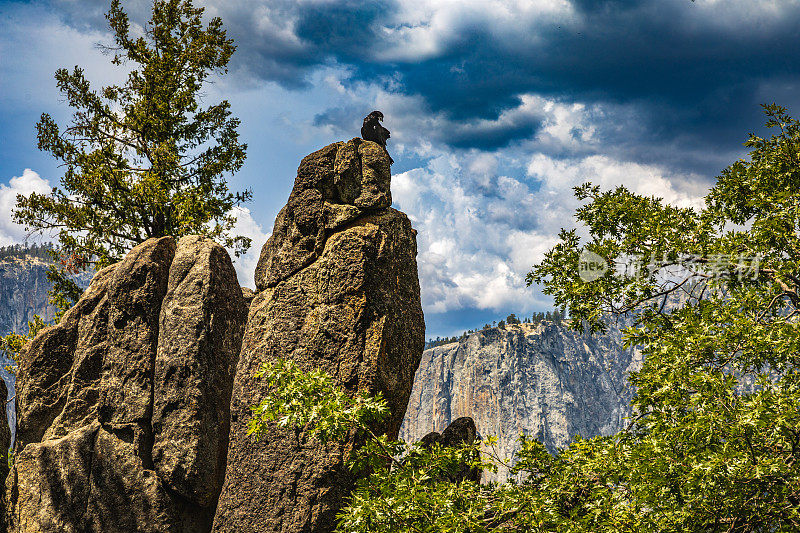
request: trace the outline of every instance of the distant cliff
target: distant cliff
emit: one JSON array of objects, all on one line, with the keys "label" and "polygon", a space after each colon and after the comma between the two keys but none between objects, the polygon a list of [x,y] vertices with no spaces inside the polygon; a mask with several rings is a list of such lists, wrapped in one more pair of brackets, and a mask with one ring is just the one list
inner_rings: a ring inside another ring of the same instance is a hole
[{"label": "distant cliff", "polygon": [[[27,323],[37,314],[48,320],[54,316],[55,308],[48,304],[48,294],[51,284],[45,276],[50,263],[43,258],[25,254],[23,251],[16,256],[7,256],[0,259],[0,336],[13,332],[22,333],[27,332]],[[14,393],[14,376],[4,369],[12,362],[0,355],[0,372],[11,397]],[[10,404],[6,408],[11,427],[15,427],[15,415],[14,406]]]},{"label": "distant cliff", "polygon": [[[576,434],[586,437],[612,434],[625,426],[633,391],[627,384],[628,373],[641,367],[642,357],[638,350],[623,349],[620,328],[612,326],[607,334],[594,336],[575,332],[552,322],[536,324],[507,325],[503,328],[492,328],[472,333],[457,342],[426,350],[420,363],[400,436],[407,441],[418,440],[431,430],[442,432],[454,419],[471,415],[481,436],[498,436],[497,450],[501,457],[511,458],[517,450],[517,438],[521,432],[537,438],[552,451],[569,443]],[[498,476],[484,475],[486,479],[504,479],[508,473],[499,471]]]},{"label": "distant cliff", "polygon": [[[47,321],[53,318],[56,309],[50,305],[48,292],[52,286],[46,275],[51,262],[40,255],[28,254],[24,249],[13,255],[6,255],[0,259],[0,336],[10,332],[23,333],[27,331],[27,323],[37,314]],[[76,282],[83,287],[88,286],[92,276],[92,272],[85,272],[75,277]]]},{"label": "distant cliff", "polygon": [[[0,337],[10,332],[27,333],[27,323],[32,320],[34,315],[38,315],[49,322],[55,315],[56,309],[50,305],[48,292],[52,286],[46,276],[50,263],[44,252],[50,247],[34,247],[31,254],[25,248],[5,247],[0,250]],[[15,378],[4,368],[12,362],[0,355],[0,373],[8,389],[10,398],[14,395]],[[87,287],[91,279],[91,272],[85,272],[75,278],[82,287]],[[15,413],[13,405],[9,405],[7,413],[11,426],[15,427]]]},{"label": "distant cliff", "polygon": [[54,307],[48,305],[48,292],[51,286],[46,277],[49,262],[39,257],[24,256],[22,257],[10,257],[0,260],[0,334],[11,332],[27,332],[27,323],[37,314],[46,319],[52,318],[55,311]]}]

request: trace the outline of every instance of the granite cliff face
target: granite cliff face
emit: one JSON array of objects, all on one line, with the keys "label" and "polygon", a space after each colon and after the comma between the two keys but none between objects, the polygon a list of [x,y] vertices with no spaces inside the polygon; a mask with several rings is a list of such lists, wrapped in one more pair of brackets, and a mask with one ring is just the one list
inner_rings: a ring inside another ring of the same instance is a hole
[{"label": "granite cliff face", "polygon": [[[50,263],[40,257],[24,254],[20,256],[11,256],[0,260],[0,336],[12,332],[23,333],[27,331],[27,324],[36,314],[48,321],[55,315],[56,309],[50,305],[48,292],[52,285],[47,279],[46,275]],[[0,372],[12,396],[14,392],[14,376],[3,369],[12,362],[0,356]],[[92,275],[88,273],[83,273],[75,277],[75,281],[83,287],[87,287]],[[14,415],[12,409],[8,414],[13,421]]]},{"label": "granite cliff face", "polygon": [[[9,470],[8,451],[11,444],[11,435],[9,426],[0,422],[0,457],[0,479],[4,480],[7,479]],[[4,519],[7,512],[7,504],[5,492],[1,490],[5,486],[0,483],[0,533],[6,533],[7,529],[6,524]],[[8,392],[4,381],[0,380],[0,398],[5,398]]]},{"label": "granite cliff face", "polygon": [[[493,435],[498,437],[497,450],[501,457],[512,458],[517,449],[517,438],[521,432],[537,438],[552,451],[569,443],[576,434],[586,437],[616,433],[625,425],[633,392],[627,381],[628,372],[641,368],[642,356],[637,350],[623,350],[620,329],[612,325],[607,335],[597,336],[577,333],[551,321],[536,325],[528,324],[512,325],[475,332],[458,342],[425,350],[414,381],[414,387],[400,434],[405,441],[417,441],[432,430],[441,431],[461,416],[472,416],[482,437]],[[484,480],[505,480],[508,472],[501,469],[496,476],[484,472]]]},{"label": "granite cliff face", "polygon": [[[24,257],[11,257],[0,260],[0,336],[12,332],[22,333],[27,331],[27,324],[36,314],[49,321],[57,310],[49,304],[49,294],[51,284],[46,277],[49,263],[38,257],[22,256]],[[14,393],[15,376],[4,369],[13,362],[0,355],[0,373],[9,393],[10,398]],[[16,415],[12,404],[8,404],[6,411],[10,425],[14,427]]]},{"label": "granite cliff face", "polygon": [[384,150],[375,143],[355,139],[332,144],[302,159],[289,200],[276,219],[273,234],[263,248],[256,273],[257,292],[252,302],[233,389],[230,443],[225,481],[218,505],[213,530],[217,532],[283,532],[323,533],[333,531],[335,516],[356,482],[343,461],[353,444],[323,446],[300,431],[272,426],[259,442],[246,433],[251,406],[260,402],[265,386],[253,376],[262,363],[279,357],[295,360],[301,368],[325,370],[348,391],[381,392],[391,408],[391,416],[383,428],[392,437],[397,436],[412,386],[412,380],[424,347],[424,328],[416,263],[416,234],[405,215],[391,208],[389,160]]},{"label": "granite cliff face", "polygon": [[48,292],[51,286],[50,282],[46,279],[46,274],[49,264],[40,258],[26,257],[21,258],[13,257],[0,261],[0,334],[11,332],[23,332],[27,330],[27,323],[37,314],[49,320],[54,315],[55,309],[48,305]]},{"label": "granite cliff face", "polygon": [[134,248],[122,261],[97,273],[82,297],[57,325],[46,328],[29,344],[19,366],[16,397],[18,423],[14,465],[7,480],[8,524],[12,532],[208,532],[224,473],[231,384],[246,316],[246,306],[230,259],[225,249],[203,237],[189,236],[177,242],[171,237],[149,240]]},{"label": "granite cliff face", "polygon": [[[55,308],[49,305],[49,297],[48,292],[52,285],[47,279],[46,274],[50,263],[39,257],[24,255],[20,257],[10,257],[0,260],[0,336],[10,332],[17,332],[21,333],[27,331],[27,323],[37,314],[46,320],[52,319],[55,313]],[[91,274],[83,273],[75,277],[75,281],[82,287],[86,287],[91,279]]]}]

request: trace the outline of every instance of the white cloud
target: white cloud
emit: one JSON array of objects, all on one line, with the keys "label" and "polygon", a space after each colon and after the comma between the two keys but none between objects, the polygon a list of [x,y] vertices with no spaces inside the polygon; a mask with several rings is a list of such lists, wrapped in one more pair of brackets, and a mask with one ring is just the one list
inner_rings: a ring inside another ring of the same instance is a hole
[{"label": "white cloud", "polygon": [[255,270],[259,257],[261,249],[271,234],[264,231],[260,224],[255,221],[249,209],[242,207],[234,207],[233,214],[237,217],[237,221],[231,232],[232,235],[241,235],[252,239],[251,247],[248,252],[239,258],[235,258],[231,251],[231,257],[234,261],[234,265],[240,285],[252,288],[255,288]]},{"label": "white cloud", "polygon": [[[538,288],[525,286],[524,276],[556,242],[559,229],[575,227],[574,213],[578,205],[571,188],[589,180],[607,190],[622,184],[639,194],[658,196],[675,205],[701,207],[708,181],[701,176],[671,171],[665,167],[622,160],[609,155],[596,155],[605,148],[596,132],[606,110],[578,103],[565,103],[533,95],[524,95],[519,106],[501,114],[497,120],[455,124],[440,115],[427,113],[418,99],[386,92],[371,86],[363,86],[351,96],[371,102],[387,116],[387,125],[392,131],[390,151],[414,156],[425,161],[420,167],[392,176],[392,190],[396,206],[407,213],[418,232],[418,261],[425,312],[447,312],[469,307],[499,311],[529,312],[551,306],[549,298],[542,295]],[[435,136],[456,129],[474,127],[486,130],[515,124],[522,120],[539,120],[543,126],[531,137],[515,147],[490,151],[445,149]]]},{"label": "white cloud", "polygon": [[585,148],[587,144],[595,144],[596,126],[590,122],[586,106],[580,103],[565,104],[540,98],[534,95],[526,95],[522,97],[524,103],[539,101],[538,105],[542,107],[542,114],[546,117],[536,139],[540,144],[560,148]]},{"label": "white cloud", "polygon": [[[263,111],[266,102],[276,102],[287,111],[269,118],[283,117],[286,124],[268,125],[296,143],[325,143],[358,135],[361,114],[341,123],[310,127],[315,114],[327,107],[382,109],[392,132],[390,152],[425,160],[418,168],[393,176],[393,194],[398,207],[408,212],[419,232],[419,267],[426,312],[448,311],[468,307],[519,312],[543,309],[550,301],[524,283],[524,275],[555,242],[558,229],[571,226],[576,205],[570,187],[589,180],[608,188],[621,183],[642,194],[654,194],[681,205],[694,205],[704,192],[695,186],[696,177],[672,173],[661,167],[624,161],[625,156],[613,155],[613,146],[604,145],[602,109],[581,103],[558,101],[531,94],[520,95],[520,105],[502,112],[496,119],[451,120],[444,114],[431,113],[421,96],[407,96],[394,91],[391,79],[377,83],[343,84],[352,71],[340,64],[330,64],[309,77],[312,88],[302,92],[279,92],[275,87],[249,87],[246,95],[229,79],[209,89],[214,97],[223,89],[234,93],[233,104],[242,106],[245,125],[254,124],[253,109]],[[574,14],[569,1],[479,1],[465,2],[426,0],[415,2],[404,0],[395,20],[387,21],[387,41],[370,53],[400,61],[435,55],[459,37],[461,28],[482,27],[499,43],[519,44],[539,39],[534,30],[554,21],[568,22]],[[59,66],[77,64],[88,67],[87,76],[97,84],[117,81],[105,58],[90,48],[95,41],[109,41],[104,33],[80,34],[49,19],[39,28],[12,25],[13,35],[0,40],[0,44],[13,43],[20,54],[6,54],[3,72],[13,76],[14,87],[29,87],[46,94],[34,94],[33,106],[58,102],[51,73]],[[247,2],[240,0],[224,4],[216,0],[205,2],[227,21],[232,11],[253,19],[256,41],[271,35],[273,48],[300,54],[306,45],[295,37],[295,14],[289,3]],[[492,151],[444,149],[451,134],[478,137],[520,130],[530,124],[541,124],[540,130],[516,147]],[[261,248],[268,235],[247,209],[241,208],[235,232],[254,239],[249,253],[234,262],[241,285],[252,287],[254,271]],[[0,187],[0,239],[21,240],[21,228],[10,228],[3,196],[16,182]],[[261,195],[259,211],[267,212],[284,201],[267,199]],[[269,151],[263,136],[253,134],[251,144]],[[25,35],[42,46],[17,47]],[[28,64],[35,64],[36,77],[22,79]],[[3,91],[7,98],[21,99],[21,91]],[[250,164],[260,155],[253,149]]]},{"label": "white cloud", "polygon": [[38,173],[30,169],[25,169],[21,176],[12,177],[8,184],[0,184],[0,246],[5,246],[10,244],[21,243],[27,240],[39,240],[38,236],[29,236],[24,227],[12,221],[12,212],[16,204],[17,194],[28,195],[34,192],[41,194],[48,194],[51,190],[48,181],[40,177]]},{"label": "white cloud", "polygon": [[541,307],[544,299],[525,286],[523,277],[542,252],[552,244],[552,240],[535,229],[536,209],[535,196],[527,184],[510,177],[494,175],[492,158],[480,153],[459,158],[444,155],[434,158],[424,167],[393,176],[393,197],[398,207],[407,213],[418,232],[418,258],[424,307],[427,312],[442,312],[468,307],[484,309],[526,311]]},{"label": "white cloud", "polygon": [[499,153],[465,152],[457,155],[443,153],[429,160],[425,166],[393,176],[393,196],[397,206],[408,214],[418,232],[418,258],[424,307],[427,312],[445,312],[467,307],[500,311],[527,312],[549,306],[549,301],[538,289],[525,287],[524,276],[557,241],[557,234],[562,227],[575,227],[574,213],[579,203],[574,199],[572,187],[589,180],[607,190],[622,184],[638,194],[662,197],[669,203],[684,207],[701,207],[706,182],[698,176],[675,173],[659,166],[634,163],[597,155],[560,159],[541,153],[531,156],[527,168],[528,179],[497,174]]},{"label": "white cloud", "polygon": [[702,197],[708,192],[705,188],[706,181],[702,176],[677,173],[656,165],[648,165],[625,161],[619,161],[605,155],[593,155],[582,158],[556,159],[540,152],[531,157],[528,167],[528,174],[543,181],[543,187],[550,196],[551,202],[571,210],[576,204],[568,199],[572,196],[572,187],[588,181],[606,190],[622,185],[634,192],[642,195],[658,197],[675,206],[700,208],[703,204]]},{"label": "white cloud", "polygon": [[374,55],[377,61],[420,61],[434,57],[446,50],[451,43],[459,41],[466,30],[482,27],[495,42],[518,46],[522,43],[533,43],[540,39],[538,30],[557,20],[564,25],[574,19],[574,10],[570,2],[563,0],[400,0],[394,17],[383,27],[384,46],[376,49]]},{"label": "white cloud", "polygon": [[740,30],[744,24],[748,24],[752,27],[757,27],[762,31],[768,30],[768,26],[785,23],[789,13],[797,8],[797,3],[793,1],[769,0],[696,0],[696,16],[706,25],[720,30],[731,31]]},{"label": "white cloud", "polygon": [[29,108],[40,112],[45,110],[59,117],[68,109],[63,103],[63,97],[58,91],[54,77],[55,71],[60,68],[70,69],[79,64],[93,88],[123,82],[128,72],[128,66],[112,67],[109,57],[103,55],[96,44],[112,44],[111,36],[105,31],[79,30],[64,24],[56,15],[34,6],[19,6],[16,10],[11,10],[3,24],[3,30],[0,34],[0,69],[4,73],[0,78],[0,105],[19,110]]}]

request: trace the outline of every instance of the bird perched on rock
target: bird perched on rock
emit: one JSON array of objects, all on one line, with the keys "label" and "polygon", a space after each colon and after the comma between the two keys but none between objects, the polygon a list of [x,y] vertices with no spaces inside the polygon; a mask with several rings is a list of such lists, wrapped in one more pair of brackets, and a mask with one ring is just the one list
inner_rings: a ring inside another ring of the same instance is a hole
[{"label": "bird perched on rock", "polygon": [[364,140],[373,141],[383,147],[389,157],[390,165],[394,162],[386,148],[386,140],[391,137],[389,130],[383,127],[380,123],[384,118],[383,112],[378,111],[373,111],[364,118],[361,130],[361,135]]}]

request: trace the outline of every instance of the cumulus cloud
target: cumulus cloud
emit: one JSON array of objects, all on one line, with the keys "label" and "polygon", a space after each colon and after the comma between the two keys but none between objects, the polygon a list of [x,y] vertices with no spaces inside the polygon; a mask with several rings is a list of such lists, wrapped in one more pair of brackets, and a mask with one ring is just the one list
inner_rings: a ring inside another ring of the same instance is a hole
[{"label": "cumulus cloud", "polygon": [[252,216],[251,211],[247,208],[239,206],[234,208],[232,214],[237,217],[237,221],[231,232],[232,235],[239,235],[248,237],[252,240],[250,248],[247,253],[235,259],[231,250],[231,256],[234,261],[234,265],[240,285],[255,289],[255,270],[261,249],[271,233],[266,233],[260,224],[258,224]]},{"label": "cumulus cloud", "polygon": [[35,171],[26,168],[21,175],[12,177],[7,184],[0,184],[0,246],[6,246],[12,244],[21,243],[27,240],[38,240],[42,237],[35,235],[30,235],[23,226],[16,224],[12,221],[12,212],[16,204],[16,198],[18,194],[26,196],[32,193],[46,194],[50,192],[51,188],[47,180],[43,179]]},{"label": "cumulus cloud", "polygon": [[524,285],[524,275],[536,259],[552,242],[552,238],[536,230],[536,197],[528,185],[511,177],[492,174],[494,164],[483,155],[465,159],[442,155],[429,161],[426,166],[393,176],[393,196],[398,207],[407,212],[418,231],[419,263],[423,302],[426,311],[437,313],[468,307],[499,310],[507,308],[526,310],[542,305]]},{"label": "cumulus cloud", "polygon": [[[240,210],[238,232],[254,238],[252,251],[235,263],[241,284],[251,286],[259,249],[269,234],[256,221],[262,213],[270,221],[284,200],[275,190],[286,191],[298,158],[325,143],[358,135],[361,118],[375,108],[383,111],[392,134],[389,149],[395,159],[393,189],[396,206],[408,212],[419,232],[419,265],[426,313],[477,309],[523,312],[549,307],[549,299],[524,284],[524,275],[553,243],[559,227],[571,225],[576,204],[570,187],[589,180],[608,189],[622,183],[638,193],[658,196],[678,205],[696,206],[710,184],[710,176],[740,155],[744,134],[761,124],[757,103],[776,100],[789,106],[798,102],[796,29],[800,19],[800,4],[786,0],[605,0],[470,0],[383,0],[369,3],[310,0],[202,0],[209,16],[220,15],[237,46],[230,75],[210,90],[215,97],[229,98],[243,120],[243,135],[252,147],[246,181],[258,194],[258,210]],[[45,47],[59,51],[58,41],[80,42],[81,51],[104,35],[103,0],[49,0],[71,27],[59,28],[49,22],[42,31],[55,35]],[[147,0],[126,2],[135,20],[145,20]],[[31,58],[22,54],[19,61],[5,59],[12,75]],[[49,81],[54,67],[45,65],[46,81],[36,79],[27,86],[39,87]],[[14,25],[19,43],[30,26]],[[32,41],[43,42],[50,37],[34,31]],[[21,82],[0,93],[16,95]]]},{"label": "cumulus cloud", "polygon": [[[789,67],[800,58],[793,35],[800,19],[800,4],[788,1],[719,1],[653,0],[615,1],[561,0],[521,1],[477,0],[471,2],[391,0],[369,3],[347,2],[206,1],[210,11],[223,17],[239,46],[239,66],[258,77],[295,87],[309,82],[309,74],[319,68],[340,65],[351,69],[345,84],[376,83],[407,96],[418,96],[431,111],[466,124],[467,132],[455,131],[453,145],[480,147],[492,142],[498,145],[537,126],[536,120],[505,121],[505,126],[514,125],[505,137],[490,123],[519,106],[525,94],[534,94],[568,103],[583,102],[634,106],[640,121],[660,126],[652,129],[663,141],[683,136],[685,147],[699,142],[712,147],[737,139],[758,116],[758,88],[777,80],[797,86],[799,76]],[[721,118],[735,124],[734,134],[718,127]],[[748,31],[757,24],[759,32]]]},{"label": "cumulus cloud", "polygon": [[[607,189],[623,185],[640,194],[658,196],[675,205],[699,207],[710,183],[708,175],[683,169],[673,160],[670,164],[634,161],[624,143],[609,145],[607,139],[624,140],[641,132],[618,107],[578,102],[566,102],[533,94],[522,95],[518,105],[501,113],[495,120],[481,119],[459,122],[444,114],[427,110],[420,97],[403,95],[365,84],[339,98],[338,106],[316,116],[315,125],[333,136],[345,134],[354,116],[358,117],[364,101],[385,112],[387,125],[391,130],[390,151],[401,156],[391,185],[396,206],[408,213],[419,232],[419,265],[424,306],[427,313],[446,313],[461,309],[527,312],[549,307],[551,302],[536,289],[525,287],[524,276],[554,243],[561,227],[572,227],[577,204],[571,188],[589,180]],[[476,128],[484,131],[512,126],[525,119],[538,123],[534,132],[501,147],[463,148],[448,146],[447,134]]]},{"label": "cumulus cloud", "polygon": [[[606,0],[468,0],[381,0],[377,2],[261,0],[203,0],[208,16],[221,16],[238,47],[231,67],[240,74],[294,88],[310,86],[318,70],[341,66],[349,75],[339,81],[341,89],[354,90],[361,84],[376,84],[389,91],[418,98],[427,110],[457,123],[446,143],[453,147],[492,149],[537,132],[541,126],[538,114],[523,114],[525,95],[535,95],[569,105],[576,103],[628,106],[639,124],[645,124],[653,142],[678,144],[687,152],[699,146],[709,152],[741,141],[742,134],[761,122],[757,104],[774,99],[776,93],[765,94],[765,87],[781,85],[782,104],[800,104],[796,89],[800,78],[793,66],[800,58],[794,34],[800,21],[800,4],[790,0]],[[102,0],[50,0],[50,4],[74,26],[105,30]],[[147,19],[147,1],[133,0],[125,4],[135,21]],[[572,132],[550,130],[563,138]]]},{"label": "cumulus cloud", "polygon": [[419,261],[423,301],[426,311],[440,313],[463,308],[528,311],[540,309],[549,301],[537,289],[525,287],[524,276],[556,242],[558,230],[575,227],[573,215],[578,204],[573,195],[572,187],[590,180],[607,190],[622,184],[636,193],[659,197],[676,206],[700,208],[707,189],[706,181],[699,176],[681,174],[663,167],[616,160],[607,156],[595,155],[573,158],[555,158],[543,153],[536,153],[529,158],[524,175],[516,177],[499,174],[497,157],[478,152],[453,155],[442,154],[429,160],[424,166],[393,176],[393,196],[398,207],[407,212],[418,231]]},{"label": "cumulus cloud", "polygon": [[535,154],[530,160],[527,169],[530,176],[542,181],[545,192],[555,198],[555,203],[567,209],[574,203],[567,200],[563,195],[572,193],[572,187],[590,181],[606,190],[622,185],[638,194],[658,197],[675,206],[701,208],[703,204],[703,196],[707,193],[706,180],[701,176],[681,175],[662,167],[625,161],[618,161],[604,155],[593,155],[585,158],[560,160],[541,154]]}]

